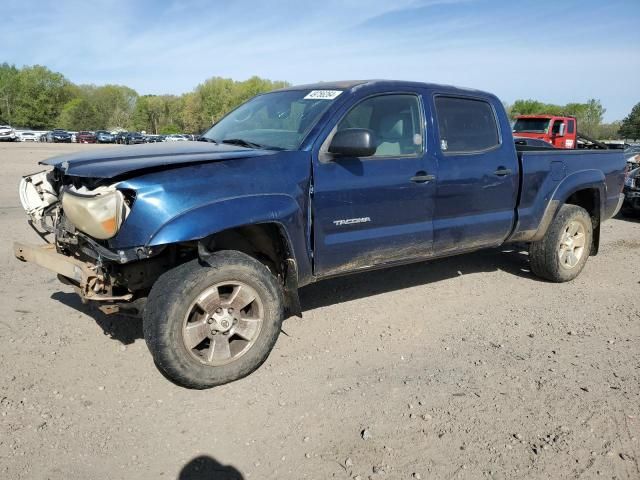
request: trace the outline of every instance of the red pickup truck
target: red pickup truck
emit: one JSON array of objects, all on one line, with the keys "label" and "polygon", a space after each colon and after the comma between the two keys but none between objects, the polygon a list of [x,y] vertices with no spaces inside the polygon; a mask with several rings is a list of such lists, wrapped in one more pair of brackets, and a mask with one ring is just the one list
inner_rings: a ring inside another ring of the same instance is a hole
[{"label": "red pickup truck", "polygon": [[577,123],[575,117],[547,115],[521,115],[517,116],[513,128],[514,136],[538,139],[543,140],[551,144],[556,148],[569,149],[578,148],[577,140],[578,136],[577,129]]}]

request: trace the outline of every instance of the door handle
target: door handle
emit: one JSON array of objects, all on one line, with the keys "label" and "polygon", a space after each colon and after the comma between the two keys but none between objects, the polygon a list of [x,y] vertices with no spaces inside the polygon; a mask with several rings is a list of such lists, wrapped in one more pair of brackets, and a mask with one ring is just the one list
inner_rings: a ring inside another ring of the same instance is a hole
[{"label": "door handle", "polygon": [[504,167],[500,167],[493,173],[497,176],[503,176],[510,175],[512,172],[512,170]]},{"label": "door handle", "polygon": [[417,174],[409,179],[415,183],[424,183],[429,182],[435,180],[436,176],[427,174],[428,173],[424,171],[420,171],[415,173]]}]

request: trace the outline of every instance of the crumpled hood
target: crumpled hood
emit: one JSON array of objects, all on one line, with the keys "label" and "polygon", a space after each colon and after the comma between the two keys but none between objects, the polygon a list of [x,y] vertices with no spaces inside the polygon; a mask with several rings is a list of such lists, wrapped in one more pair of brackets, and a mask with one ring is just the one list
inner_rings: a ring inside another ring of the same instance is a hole
[{"label": "crumpled hood", "polygon": [[177,142],[171,143],[151,144],[105,148],[97,148],[86,151],[54,157],[39,163],[53,166],[61,170],[65,175],[107,179],[122,176],[133,172],[172,166],[172,165],[202,163],[234,159],[271,155],[276,152],[265,150],[257,150],[233,145],[217,144],[205,142]]}]

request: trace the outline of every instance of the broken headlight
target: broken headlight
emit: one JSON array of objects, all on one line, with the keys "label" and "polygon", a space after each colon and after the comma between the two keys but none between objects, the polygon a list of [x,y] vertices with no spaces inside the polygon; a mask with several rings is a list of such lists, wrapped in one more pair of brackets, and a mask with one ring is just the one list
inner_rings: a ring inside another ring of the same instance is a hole
[{"label": "broken headlight", "polygon": [[77,229],[96,239],[105,240],[115,236],[130,211],[122,192],[112,187],[102,187],[92,191],[82,192],[68,188],[63,190],[62,199],[62,207],[66,217]]}]

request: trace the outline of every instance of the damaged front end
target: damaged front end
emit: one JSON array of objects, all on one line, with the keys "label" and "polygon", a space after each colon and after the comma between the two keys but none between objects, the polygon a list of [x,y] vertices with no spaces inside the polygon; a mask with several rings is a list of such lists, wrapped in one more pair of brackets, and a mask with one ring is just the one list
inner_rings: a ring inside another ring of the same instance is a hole
[{"label": "damaged front end", "polygon": [[100,302],[100,308],[105,312],[129,311],[139,313],[145,288],[150,288],[145,279],[151,265],[136,265],[137,261],[149,258],[153,252],[143,247],[127,250],[111,250],[107,241],[116,235],[129,214],[135,195],[131,192],[118,189],[118,183],[108,184],[94,183],[89,179],[67,179],[56,169],[23,177],[19,188],[20,200],[29,218],[29,223],[48,244],[41,246],[28,245],[20,243],[14,244],[14,254],[20,260],[35,263],[56,273],[62,282],[73,286],[84,302],[93,301]]}]

